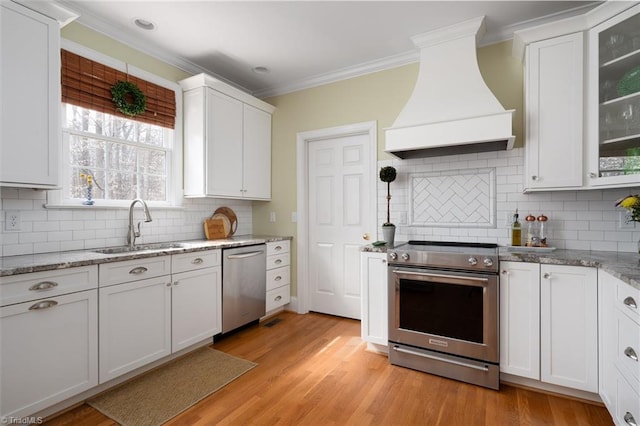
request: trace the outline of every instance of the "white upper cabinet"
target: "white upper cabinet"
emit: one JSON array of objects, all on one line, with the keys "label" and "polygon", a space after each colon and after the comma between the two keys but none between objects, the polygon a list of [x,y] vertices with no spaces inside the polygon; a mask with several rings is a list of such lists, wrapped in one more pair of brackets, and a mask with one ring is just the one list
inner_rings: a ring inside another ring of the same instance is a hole
[{"label": "white upper cabinet", "polygon": [[186,197],[211,197],[267,200],[271,199],[271,115],[275,108],[214,78],[202,74],[180,81],[184,91],[184,191]]},{"label": "white upper cabinet", "polygon": [[587,120],[589,124],[587,138],[588,143],[587,158],[588,175],[592,186],[627,186],[640,184],[640,11],[640,4],[593,28],[589,33],[589,67]]},{"label": "white upper cabinet", "polygon": [[640,88],[640,5],[629,2],[607,2],[583,15],[516,32],[514,36],[514,55],[525,60],[525,166],[524,191],[636,186],[640,184]]},{"label": "white upper cabinet", "polygon": [[1,2],[0,7],[0,35],[2,60],[0,64],[0,154],[0,186],[26,187],[51,189],[59,186],[59,158],[61,127],[59,122],[60,96],[60,41],[59,22],[12,2]]},{"label": "white upper cabinet", "polygon": [[525,86],[526,134],[525,190],[547,190],[553,188],[574,188],[582,186],[582,175],[583,118],[582,110],[579,106],[583,104],[583,64],[584,34],[580,32],[533,43],[529,46],[526,52]]}]

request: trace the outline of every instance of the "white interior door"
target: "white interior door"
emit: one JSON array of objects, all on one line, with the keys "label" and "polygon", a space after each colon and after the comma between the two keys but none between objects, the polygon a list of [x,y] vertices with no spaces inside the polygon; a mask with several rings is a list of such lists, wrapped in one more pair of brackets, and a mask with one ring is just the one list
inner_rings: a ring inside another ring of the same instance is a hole
[{"label": "white interior door", "polygon": [[338,136],[308,142],[307,155],[308,245],[308,263],[307,273],[309,301],[309,310],[356,319],[361,317],[360,292],[360,248],[364,244],[363,235],[368,234],[375,235],[375,174],[371,150],[375,150],[375,143],[372,147],[370,134],[361,134]]}]

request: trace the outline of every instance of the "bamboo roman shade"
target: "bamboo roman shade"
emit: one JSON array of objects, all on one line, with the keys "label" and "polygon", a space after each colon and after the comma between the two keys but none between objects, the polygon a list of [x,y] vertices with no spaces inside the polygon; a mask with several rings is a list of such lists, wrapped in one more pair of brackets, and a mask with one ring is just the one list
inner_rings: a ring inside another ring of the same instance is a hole
[{"label": "bamboo roman shade", "polygon": [[[65,50],[61,50],[62,74],[62,102],[67,103],[102,112],[164,127],[173,129],[175,125],[176,109],[176,103],[174,91],[117,70]],[[146,97],[146,109],[144,113],[134,117],[130,117],[118,112],[112,100],[111,89],[119,81],[128,81],[137,85]]]}]

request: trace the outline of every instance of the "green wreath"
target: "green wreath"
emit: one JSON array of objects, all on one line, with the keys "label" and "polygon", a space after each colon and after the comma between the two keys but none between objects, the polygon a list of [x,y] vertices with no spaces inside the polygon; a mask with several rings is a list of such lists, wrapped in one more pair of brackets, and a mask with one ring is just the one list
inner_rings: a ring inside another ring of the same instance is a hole
[{"label": "green wreath", "polygon": [[[146,111],[146,97],[142,91],[133,82],[119,81],[111,88],[112,99],[117,110],[126,115],[131,116],[137,116]],[[132,103],[128,103],[127,97],[130,94],[132,98]]]}]

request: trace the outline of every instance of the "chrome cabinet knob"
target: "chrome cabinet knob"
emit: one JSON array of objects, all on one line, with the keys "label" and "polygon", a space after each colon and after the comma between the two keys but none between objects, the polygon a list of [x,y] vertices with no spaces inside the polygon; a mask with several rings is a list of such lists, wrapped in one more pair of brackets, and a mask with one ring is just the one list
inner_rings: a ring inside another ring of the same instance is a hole
[{"label": "chrome cabinet knob", "polygon": [[472,266],[478,265],[477,264],[478,262],[476,258],[475,257],[471,257],[468,259],[468,263]]},{"label": "chrome cabinet knob", "polygon": [[598,174],[593,172],[590,172],[589,175],[590,178],[593,179],[597,178],[598,176]]},{"label": "chrome cabinet knob", "polygon": [[533,181],[537,181],[539,180],[539,176],[535,175],[532,175],[531,178]]},{"label": "chrome cabinet knob", "polygon": [[407,253],[403,253],[401,256],[404,261],[408,261],[410,258],[409,254]]},{"label": "chrome cabinet knob", "polygon": [[548,272],[544,274],[543,277],[545,279],[550,279],[551,277],[551,273],[548,273]]},{"label": "chrome cabinet knob", "polygon": [[490,258],[485,258],[483,261],[484,266],[489,267],[493,266],[493,260]]},{"label": "chrome cabinet knob", "polygon": [[624,299],[623,304],[631,308],[636,309],[637,309],[637,304],[634,298],[630,296]]}]

